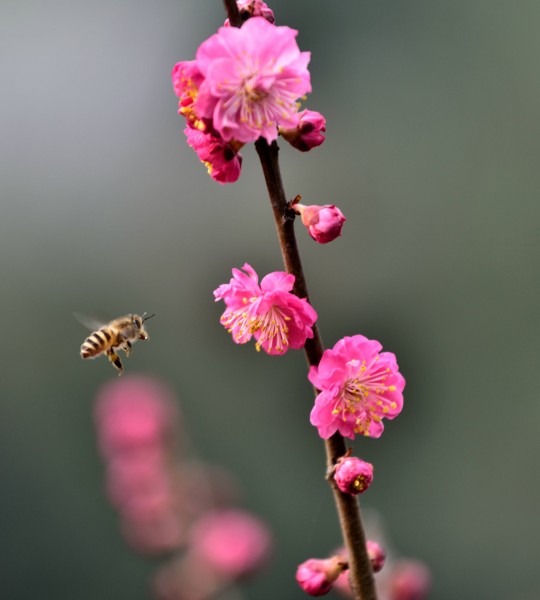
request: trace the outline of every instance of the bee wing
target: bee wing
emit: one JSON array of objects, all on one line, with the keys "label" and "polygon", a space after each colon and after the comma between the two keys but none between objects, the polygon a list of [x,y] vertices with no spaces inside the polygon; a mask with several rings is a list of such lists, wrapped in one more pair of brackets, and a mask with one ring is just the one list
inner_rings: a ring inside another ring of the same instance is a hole
[{"label": "bee wing", "polygon": [[98,319],[97,318],[85,315],[75,312],[74,316],[83,326],[92,331],[96,331],[100,328],[107,323],[107,321]]}]

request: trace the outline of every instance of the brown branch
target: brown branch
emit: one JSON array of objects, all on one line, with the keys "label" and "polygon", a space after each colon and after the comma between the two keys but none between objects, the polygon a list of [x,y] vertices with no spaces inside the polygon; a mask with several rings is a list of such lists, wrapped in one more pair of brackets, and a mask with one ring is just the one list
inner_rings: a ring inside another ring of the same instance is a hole
[{"label": "brown branch", "polygon": [[[255,144],[261,163],[275,220],[277,232],[286,271],[295,276],[294,293],[300,297],[310,299],[294,230],[294,213],[290,210],[283,186],[279,167],[278,156],[279,149],[275,140],[270,146],[262,137]],[[344,542],[348,552],[349,574],[352,589],[357,600],[377,600],[371,564],[367,554],[365,536],[358,503],[356,497],[341,492],[331,478],[330,482],[337,509]],[[339,458],[347,452],[345,442],[341,434],[337,433],[325,442],[328,471],[332,469]],[[308,364],[318,366],[324,350],[320,333],[317,324],[313,328],[314,337],[306,341],[305,348]],[[316,396],[319,391],[314,389]]]},{"label": "brown branch", "polygon": [[236,0],[223,0],[226,12],[228,16],[229,20],[231,26],[238,27],[242,26],[242,21],[241,16],[236,3]]},{"label": "brown branch", "polygon": [[[270,145],[261,137],[255,144],[261,163],[273,212],[279,241],[286,271],[295,276],[294,294],[309,301],[308,289],[296,240],[294,225],[295,214],[289,207],[281,177],[278,158],[279,149],[275,141]],[[341,492],[330,478],[330,483],[334,496],[345,546],[348,552],[349,576],[352,589],[356,600],[377,600],[371,564],[367,555],[365,535],[361,519],[360,510],[356,497]],[[338,459],[347,452],[345,441],[340,434],[336,432],[325,444],[327,460],[327,473],[332,470]],[[318,365],[324,351],[322,340],[317,323],[313,328],[314,338],[306,340],[305,349],[307,360],[310,367]],[[243,22],[235,0],[223,0],[231,26],[240,27]],[[314,388],[315,396],[319,391]]]}]

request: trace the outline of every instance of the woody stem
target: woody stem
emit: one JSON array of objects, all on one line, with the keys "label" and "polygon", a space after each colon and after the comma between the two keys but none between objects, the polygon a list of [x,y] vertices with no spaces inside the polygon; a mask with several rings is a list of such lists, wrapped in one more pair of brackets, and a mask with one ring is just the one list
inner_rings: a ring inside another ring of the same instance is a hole
[{"label": "woody stem", "polygon": [[[298,297],[309,299],[306,281],[294,231],[294,212],[289,208],[281,177],[278,158],[279,147],[275,141],[269,145],[263,138],[259,138],[255,145],[262,167],[273,212],[279,241],[286,271],[295,276],[294,292]],[[348,552],[349,574],[352,589],[356,600],[377,600],[371,564],[367,554],[365,536],[362,523],[359,504],[356,497],[341,492],[335,484],[333,478],[329,478],[337,509],[344,542]],[[339,458],[345,454],[347,450],[344,438],[336,432],[331,438],[325,441],[327,466],[327,472],[331,471]],[[322,340],[317,324],[313,328],[313,338],[306,341],[305,349],[308,365],[318,366],[324,350]],[[315,396],[319,392],[314,388]]]}]

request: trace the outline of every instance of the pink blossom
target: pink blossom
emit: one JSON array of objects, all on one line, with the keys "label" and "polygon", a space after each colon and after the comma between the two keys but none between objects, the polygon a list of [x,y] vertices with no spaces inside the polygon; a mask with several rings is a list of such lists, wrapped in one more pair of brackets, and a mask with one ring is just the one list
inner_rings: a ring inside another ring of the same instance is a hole
[{"label": "pink blossom", "polygon": [[188,127],[184,131],[187,139],[187,143],[194,149],[202,163],[207,167],[209,175],[215,180],[222,184],[236,182],[240,176],[242,160],[242,156],[236,151],[230,143],[225,142],[218,136],[212,133],[207,133]]},{"label": "pink blossom", "polygon": [[205,130],[206,126],[200,118],[195,114],[194,105],[199,93],[199,87],[203,79],[195,60],[178,62],[173,68],[171,75],[174,90],[179,99],[179,113],[186,118],[187,124],[191,127],[201,130]]},{"label": "pink blossom", "polygon": [[196,522],[190,531],[189,538],[192,552],[208,566],[221,575],[235,580],[253,573],[265,563],[269,556],[271,547],[271,537],[268,529],[264,523],[253,515],[241,510],[226,509],[207,513]]},{"label": "pink blossom", "polygon": [[338,430],[343,436],[353,439],[358,434],[378,438],[382,433],[384,428],[382,418],[394,419],[401,411],[403,403],[404,378],[399,372],[395,354],[388,352],[381,352],[382,346],[378,341],[369,339],[361,335],[356,335],[339,340],[333,349],[326,350],[318,366],[311,368],[308,376],[310,381],[320,392],[316,399],[310,418],[312,424],[318,428],[319,434],[323,439],[328,439]]},{"label": "pink blossom", "polygon": [[349,456],[340,458],[334,470],[334,479],[338,487],[342,492],[354,495],[362,494],[371,485],[373,478],[373,465],[356,457]]},{"label": "pink blossom", "polygon": [[327,559],[309,559],[298,566],[296,573],[296,579],[302,590],[313,596],[319,596],[327,594],[332,588],[334,583],[343,572],[347,565],[339,557],[335,556]]},{"label": "pink blossom", "polygon": [[403,559],[396,563],[391,573],[389,580],[389,593],[388,595],[390,600],[425,600],[429,592],[431,584],[431,576],[428,568],[420,561],[408,559]]},{"label": "pink blossom", "polygon": [[238,269],[232,269],[233,277],[229,283],[220,286],[213,292],[216,300],[224,300],[227,307],[220,320],[232,335],[235,343],[242,344],[248,342],[252,336],[255,338],[257,351],[262,347],[269,355],[283,355],[289,348],[298,349],[303,347],[307,338],[313,338],[312,328],[317,318],[316,312],[305,299],[300,299],[291,292],[296,277],[285,272],[273,272],[264,277],[259,286],[257,273],[246,263],[243,268],[245,273]]},{"label": "pink blossom", "polygon": [[[274,23],[274,13],[263,0],[237,0],[237,6],[243,21],[244,21],[251,17],[260,16],[264,17],[269,23]],[[224,26],[230,26],[229,19],[224,22]]]},{"label": "pink blossom", "polygon": [[382,547],[376,542],[371,540],[367,540],[366,547],[367,553],[371,563],[372,569],[374,573],[381,571],[384,565],[386,557],[386,554]]},{"label": "pink blossom", "polygon": [[323,115],[317,112],[306,109],[297,114],[297,123],[295,127],[291,129],[286,129],[280,128],[280,133],[292,146],[301,151],[305,152],[322,144],[325,140],[326,120]]},{"label": "pink blossom", "polygon": [[214,128],[226,142],[233,139],[242,142],[252,142],[263,136],[269,143],[277,138],[277,127],[291,128],[296,127],[297,99],[311,91],[310,76],[307,67],[310,57],[310,52],[300,52],[295,39],[298,32],[287,27],[271,25],[264,17],[254,17],[247,20],[240,28],[224,27],[200,45],[196,55],[197,66],[204,78],[200,86],[195,108],[200,117],[212,119]]},{"label": "pink blossom", "polygon": [[346,220],[341,210],[334,205],[325,205],[321,206],[315,205],[311,205],[307,206],[296,202],[292,207],[297,213],[301,215],[302,223],[306,226],[311,237],[319,243],[324,244],[329,243],[341,235],[342,227]]},{"label": "pink blossom", "polygon": [[116,456],[118,452],[147,450],[163,443],[164,438],[176,416],[175,406],[167,389],[148,378],[137,376],[132,376],[119,381],[111,382],[102,388],[97,401],[95,415],[101,450],[109,458]]}]

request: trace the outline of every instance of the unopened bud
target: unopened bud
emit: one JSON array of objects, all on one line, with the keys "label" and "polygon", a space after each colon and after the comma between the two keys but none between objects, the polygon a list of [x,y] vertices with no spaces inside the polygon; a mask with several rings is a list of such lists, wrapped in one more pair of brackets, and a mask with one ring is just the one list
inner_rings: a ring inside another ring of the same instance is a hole
[{"label": "unopened bud", "polygon": [[297,203],[292,206],[296,213],[301,215],[302,223],[306,226],[311,237],[319,243],[324,244],[329,243],[341,235],[341,231],[346,219],[342,212],[334,205],[322,205],[324,206],[312,205],[307,206]]},{"label": "unopened bud", "polygon": [[354,495],[362,493],[368,489],[372,482],[373,478],[373,465],[356,457],[347,457],[339,459],[334,471],[334,479],[338,487],[342,492]]},{"label": "unopened bud", "polygon": [[296,579],[303,591],[313,596],[319,596],[327,594],[332,588],[334,583],[340,575],[347,567],[346,563],[342,561],[342,557],[334,556],[327,559],[309,559],[298,566],[296,574]]},{"label": "unopened bud", "polygon": [[303,152],[308,151],[322,144],[325,139],[326,121],[323,115],[317,112],[305,109],[297,115],[298,119],[297,126],[292,129],[284,129],[280,128],[280,133],[284,139],[288,141],[293,147]]}]

